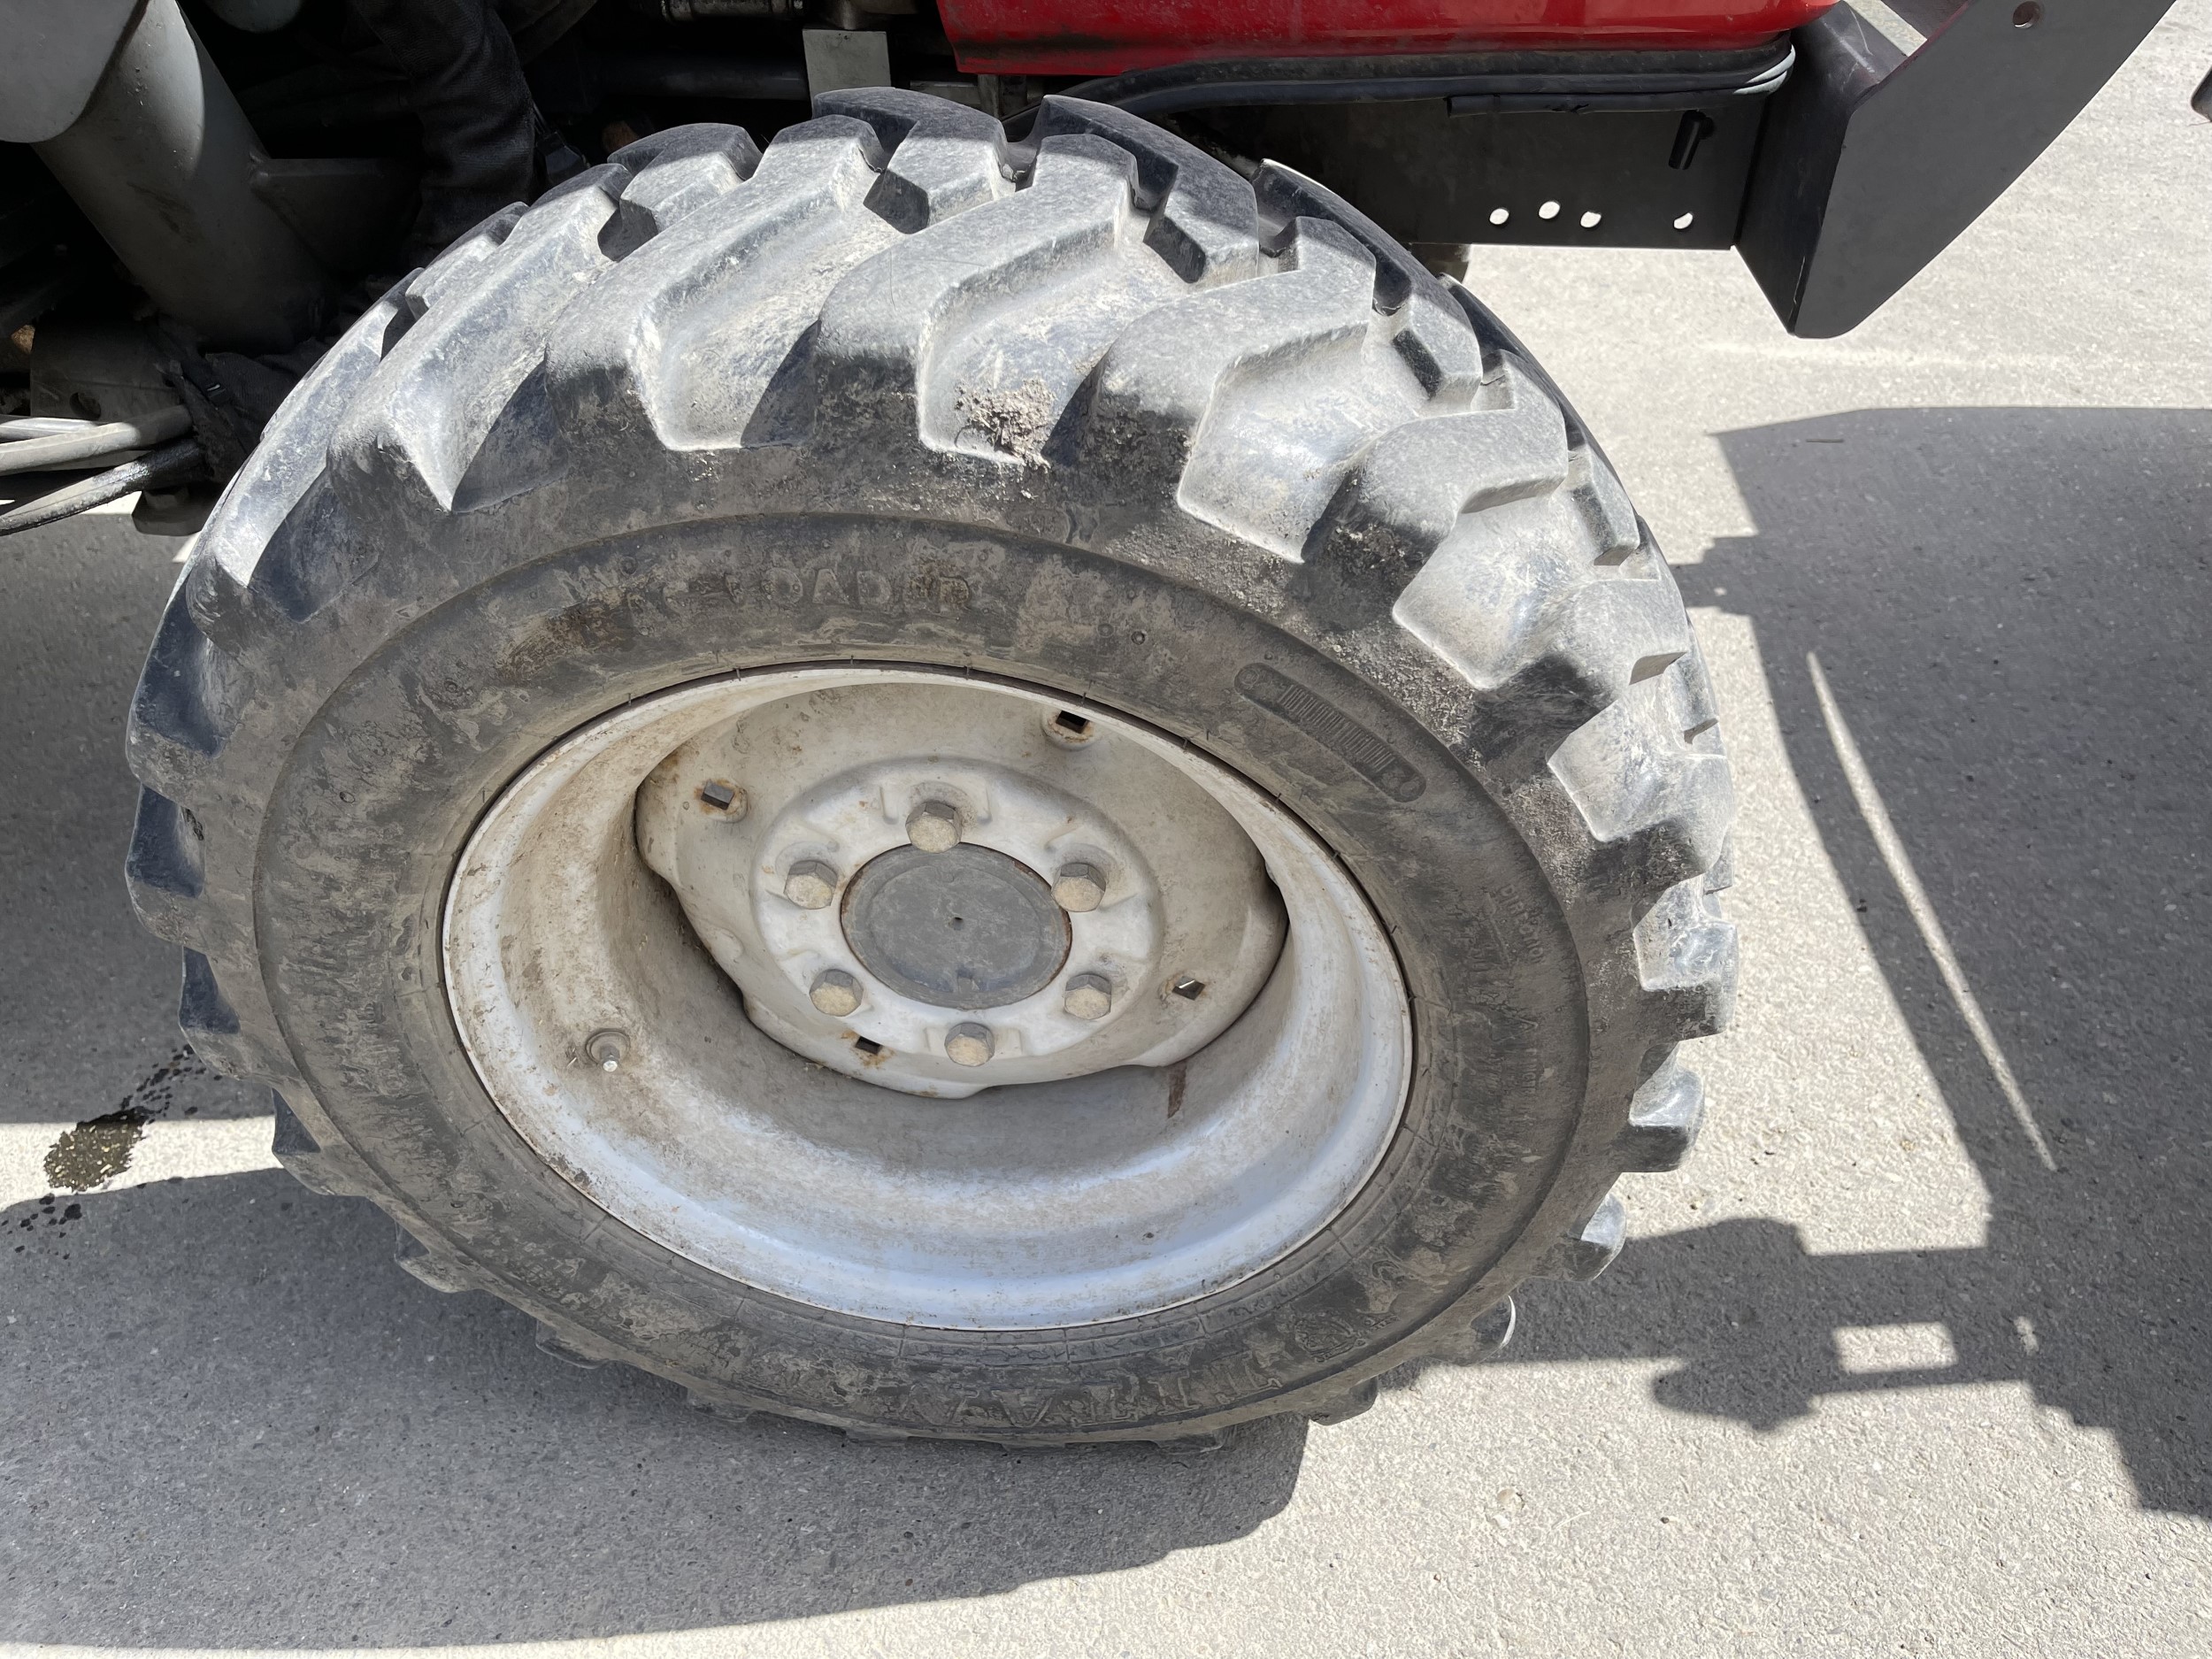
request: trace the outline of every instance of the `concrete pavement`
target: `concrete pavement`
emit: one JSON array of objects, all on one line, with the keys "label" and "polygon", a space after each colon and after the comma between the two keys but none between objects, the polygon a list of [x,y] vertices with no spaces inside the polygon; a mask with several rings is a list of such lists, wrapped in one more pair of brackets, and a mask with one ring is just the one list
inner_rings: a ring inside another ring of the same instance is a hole
[{"label": "concrete pavement", "polygon": [[[1425,1372],[1344,1425],[1264,1425],[1207,1459],[1129,1448],[1021,1456],[975,1447],[864,1447],[794,1425],[720,1425],[641,1375],[567,1369],[534,1351],[526,1320],[483,1297],[434,1295],[390,1264],[390,1226],[365,1205],[314,1198],[267,1165],[265,1102],[175,1056],[173,954],[135,930],[118,879],[133,794],[119,759],[120,716],[175,550],[96,516],[0,547],[0,694],[14,738],[0,800],[0,1640],[103,1649],[433,1648],[589,1642],[594,1652],[771,1655],[2193,1654],[2212,1650],[2211,1230],[2208,694],[2212,694],[2212,131],[2185,104],[2212,56],[2212,2],[2185,0],[2077,127],[1916,286],[1848,340],[1788,341],[1733,255],[1485,251],[1470,277],[1582,404],[1677,564],[1715,665],[1744,804],[1732,910],[1746,942],[1740,1025],[1702,1056],[1715,1111],[1686,1171],[1633,1182],[1630,1249],[1595,1286],[1535,1287],[1508,1363]],[[45,1163],[63,1129],[130,1102],[154,1120],[112,1184],[47,1204]]]}]

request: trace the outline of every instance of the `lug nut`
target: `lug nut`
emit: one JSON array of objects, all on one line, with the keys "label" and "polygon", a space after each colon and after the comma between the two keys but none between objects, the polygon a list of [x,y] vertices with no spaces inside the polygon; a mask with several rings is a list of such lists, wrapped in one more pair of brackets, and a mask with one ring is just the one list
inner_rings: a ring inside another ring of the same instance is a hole
[{"label": "lug nut", "polygon": [[817,974],[810,991],[810,1001],[818,1010],[830,1017],[842,1018],[857,1010],[861,1001],[860,987],[855,977],[841,970],[830,969]]},{"label": "lug nut", "polygon": [[949,850],[962,841],[960,818],[957,808],[941,801],[924,801],[916,805],[908,816],[905,826],[912,845],[924,852],[939,853]]},{"label": "lug nut", "polygon": [[827,907],[834,899],[838,873],[832,866],[818,860],[803,860],[792,865],[784,885],[785,897],[802,909],[817,910]]},{"label": "lug nut", "polygon": [[1111,984],[1104,976],[1094,973],[1074,975],[1069,981],[1064,1002],[1064,1011],[1073,1017],[1086,1020],[1096,1020],[1103,1018],[1111,1010]]},{"label": "lug nut", "polygon": [[1105,876],[1095,865],[1074,861],[1059,867],[1052,888],[1054,899],[1064,910],[1079,913],[1095,910],[1102,901],[1105,889]]},{"label": "lug nut", "polygon": [[627,1040],[626,1033],[613,1029],[603,1029],[593,1033],[585,1041],[584,1052],[588,1059],[604,1071],[612,1072],[618,1071],[626,1056]]},{"label": "lug nut", "polygon": [[956,1064],[970,1067],[980,1066],[991,1058],[994,1051],[993,1034],[987,1026],[969,1021],[954,1026],[948,1034],[945,1046],[947,1056]]}]

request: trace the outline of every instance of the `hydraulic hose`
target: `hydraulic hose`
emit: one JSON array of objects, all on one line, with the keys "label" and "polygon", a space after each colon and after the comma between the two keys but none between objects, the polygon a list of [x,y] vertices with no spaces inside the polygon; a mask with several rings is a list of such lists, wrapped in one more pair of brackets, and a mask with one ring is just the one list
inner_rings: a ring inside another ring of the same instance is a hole
[{"label": "hydraulic hose", "polygon": [[[27,435],[15,442],[0,442],[0,476],[69,466],[130,450],[148,449],[189,432],[192,421],[181,404],[145,416],[102,424],[70,423],[82,429],[44,435]],[[35,424],[27,421],[8,426]]]},{"label": "hydraulic hose", "polygon": [[0,512],[0,537],[44,526],[137,491],[184,482],[202,472],[205,463],[196,441],[187,436],[143,456]]}]

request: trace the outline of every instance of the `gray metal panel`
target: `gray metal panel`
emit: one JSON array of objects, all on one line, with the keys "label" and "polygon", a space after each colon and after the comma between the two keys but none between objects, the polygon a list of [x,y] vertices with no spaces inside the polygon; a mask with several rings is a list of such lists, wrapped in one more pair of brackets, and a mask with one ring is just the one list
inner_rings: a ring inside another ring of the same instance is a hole
[{"label": "gray metal panel", "polygon": [[137,6],[137,0],[0,0],[0,142],[28,143],[51,139],[67,128],[81,114]]},{"label": "gray metal panel", "polygon": [[1830,338],[1855,327],[1922,269],[1989,206],[2081,111],[2166,12],[2171,0],[1967,0],[1907,58],[1845,4],[1797,33],[1797,69],[1770,104],[1767,132],[1754,169],[1740,243],[1745,258],[1793,334]]},{"label": "gray metal panel", "polygon": [[213,346],[248,351],[280,350],[314,333],[327,311],[329,279],[291,228],[250,187],[250,173],[262,151],[248,121],[173,0],[146,0],[82,115],[60,134],[40,142],[37,154],[160,311],[193,326]]}]

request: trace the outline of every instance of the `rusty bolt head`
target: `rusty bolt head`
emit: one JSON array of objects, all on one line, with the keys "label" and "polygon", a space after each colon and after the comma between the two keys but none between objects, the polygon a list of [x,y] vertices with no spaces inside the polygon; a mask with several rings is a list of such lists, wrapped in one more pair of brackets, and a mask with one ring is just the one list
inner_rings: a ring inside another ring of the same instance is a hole
[{"label": "rusty bolt head", "polygon": [[842,1018],[855,1011],[861,1003],[860,985],[854,976],[841,970],[830,969],[817,974],[810,991],[810,1001],[818,1010],[833,1018]]},{"label": "rusty bolt head", "polygon": [[749,804],[745,791],[727,780],[717,779],[702,785],[696,794],[703,807],[733,821],[746,817]]},{"label": "rusty bolt head", "polygon": [[1087,1020],[1095,1020],[1104,1018],[1110,1010],[1112,1003],[1111,984],[1104,976],[1094,973],[1081,973],[1070,978],[1064,1002],[1064,1009],[1070,1016]]},{"label": "rusty bolt head", "polygon": [[792,866],[784,885],[785,897],[801,908],[813,910],[826,908],[834,899],[838,876],[834,868],[818,860],[802,860]]},{"label": "rusty bolt head", "polygon": [[945,1046],[948,1057],[956,1064],[971,1067],[981,1066],[991,1058],[994,1051],[993,1034],[988,1027],[979,1023],[964,1022],[953,1027],[948,1034]]},{"label": "rusty bolt head", "polygon": [[945,852],[958,845],[962,837],[960,816],[956,808],[942,801],[925,801],[917,804],[908,815],[906,827],[910,842],[920,850],[931,853]]},{"label": "rusty bolt head", "polygon": [[1073,913],[1088,912],[1097,909],[1104,897],[1105,879],[1103,873],[1095,866],[1087,863],[1074,862],[1061,865],[1053,882],[1053,897],[1063,910]]}]

